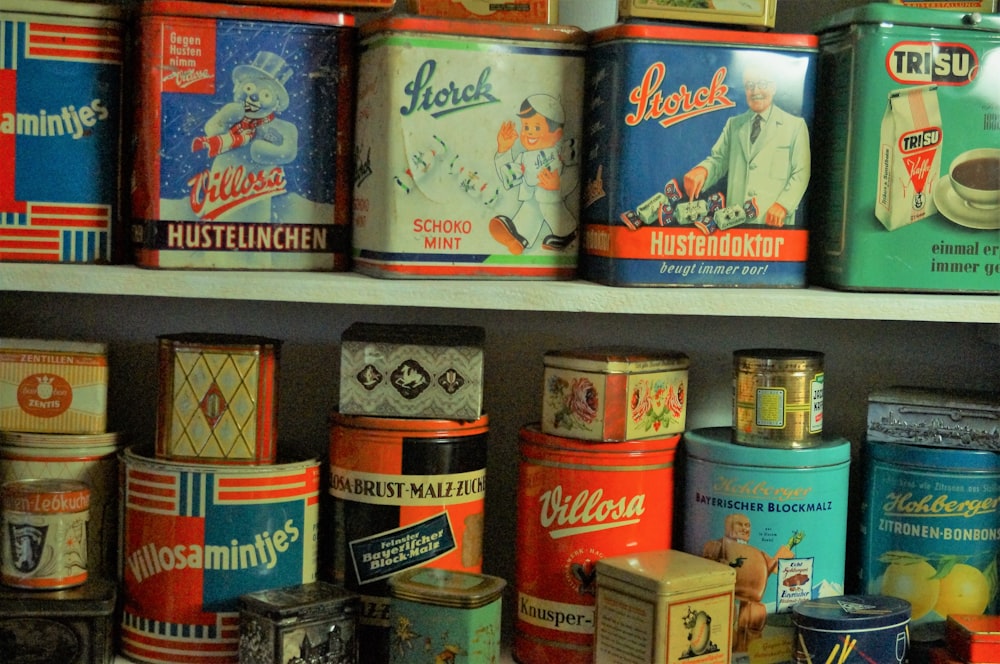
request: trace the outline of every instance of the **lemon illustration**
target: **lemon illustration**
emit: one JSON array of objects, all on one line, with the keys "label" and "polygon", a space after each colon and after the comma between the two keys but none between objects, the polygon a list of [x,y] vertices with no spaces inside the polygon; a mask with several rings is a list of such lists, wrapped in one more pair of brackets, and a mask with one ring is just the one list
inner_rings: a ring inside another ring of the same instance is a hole
[{"label": "lemon illustration", "polygon": [[911,605],[911,620],[917,620],[934,609],[939,597],[941,582],[935,578],[936,572],[935,568],[925,560],[918,560],[913,562],[893,563],[887,567],[881,585],[881,594],[896,597],[909,601]]},{"label": "lemon illustration", "polygon": [[939,591],[934,610],[943,617],[952,614],[983,614],[990,600],[990,590],[988,581],[985,575],[977,568],[967,564],[960,563],[954,565],[945,577],[940,579]]}]

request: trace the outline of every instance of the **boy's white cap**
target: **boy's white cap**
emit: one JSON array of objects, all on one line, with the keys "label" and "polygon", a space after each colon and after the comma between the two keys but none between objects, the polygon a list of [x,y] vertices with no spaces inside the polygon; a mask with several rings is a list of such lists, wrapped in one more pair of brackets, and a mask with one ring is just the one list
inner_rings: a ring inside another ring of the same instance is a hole
[{"label": "boy's white cap", "polygon": [[564,110],[561,104],[555,97],[545,94],[535,94],[526,98],[526,102],[537,112],[551,121],[561,124],[565,122]]}]

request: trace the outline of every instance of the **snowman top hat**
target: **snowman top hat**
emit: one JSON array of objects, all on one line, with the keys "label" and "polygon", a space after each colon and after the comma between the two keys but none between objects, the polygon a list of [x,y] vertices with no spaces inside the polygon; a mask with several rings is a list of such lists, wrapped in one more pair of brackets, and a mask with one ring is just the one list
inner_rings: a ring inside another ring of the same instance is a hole
[{"label": "snowman top hat", "polygon": [[287,108],[289,101],[288,94],[284,86],[293,73],[292,69],[281,56],[269,51],[259,51],[251,64],[238,65],[234,68],[232,78],[237,83],[248,78],[252,79],[264,77],[277,83],[280,89],[279,96],[279,110]]}]

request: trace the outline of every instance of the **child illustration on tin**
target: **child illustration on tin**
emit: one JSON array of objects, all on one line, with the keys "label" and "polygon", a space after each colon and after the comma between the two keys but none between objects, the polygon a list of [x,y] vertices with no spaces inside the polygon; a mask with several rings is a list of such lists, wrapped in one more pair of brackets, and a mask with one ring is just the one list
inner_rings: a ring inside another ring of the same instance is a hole
[{"label": "child illustration on tin", "polygon": [[579,223],[576,215],[567,205],[567,200],[578,184],[578,168],[575,157],[574,141],[564,136],[565,113],[561,103],[555,97],[545,94],[533,94],[523,101],[518,112],[520,133],[513,120],[503,121],[497,135],[497,152],[494,159],[497,172],[506,190],[517,188],[519,206],[512,216],[499,214],[490,220],[489,230],[492,237],[516,256],[534,247],[541,237],[541,248],[552,251],[565,251],[575,242]]}]

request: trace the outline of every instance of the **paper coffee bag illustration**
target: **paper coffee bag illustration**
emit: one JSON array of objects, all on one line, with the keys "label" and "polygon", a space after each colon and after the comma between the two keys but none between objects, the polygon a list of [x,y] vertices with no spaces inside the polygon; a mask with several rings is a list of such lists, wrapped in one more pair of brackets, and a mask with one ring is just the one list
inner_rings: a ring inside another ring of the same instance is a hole
[{"label": "paper coffee bag illustration", "polygon": [[933,214],[936,210],[933,200],[933,189],[939,179],[943,133],[937,94],[937,85],[926,85],[890,91],[881,127],[881,139],[878,188],[875,210],[876,216],[888,230],[895,230]]}]

